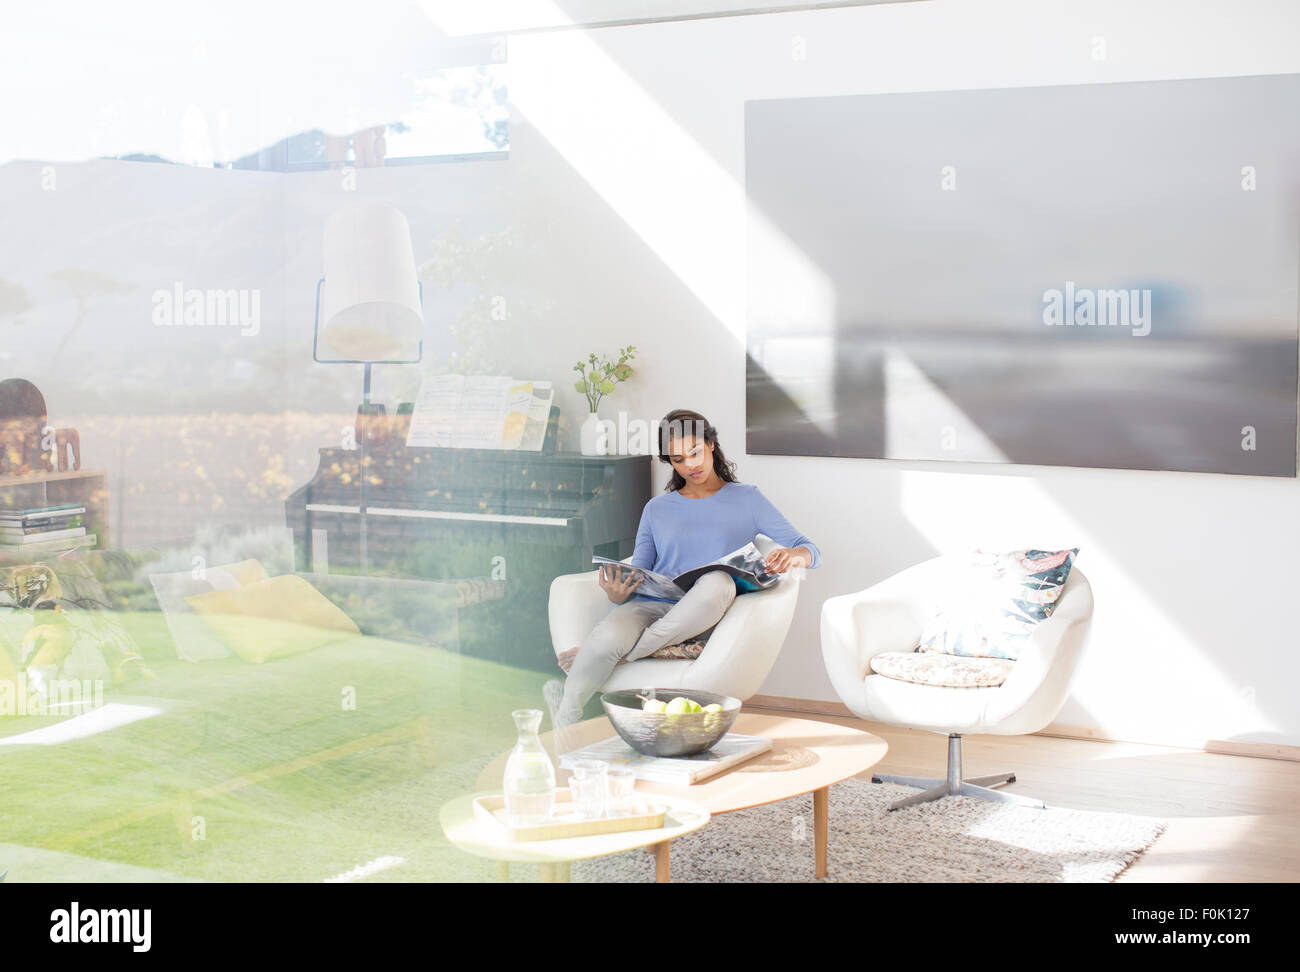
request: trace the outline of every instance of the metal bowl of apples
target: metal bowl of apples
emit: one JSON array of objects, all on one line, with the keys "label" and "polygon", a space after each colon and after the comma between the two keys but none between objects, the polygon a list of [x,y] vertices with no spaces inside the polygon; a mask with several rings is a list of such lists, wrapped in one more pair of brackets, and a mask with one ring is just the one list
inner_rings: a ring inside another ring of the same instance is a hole
[{"label": "metal bowl of apples", "polygon": [[697,690],[658,688],[603,693],[601,700],[609,720],[621,738],[641,754],[660,757],[685,757],[705,752],[717,744],[730,729],[741,709],[742,701],[733,697]]}]

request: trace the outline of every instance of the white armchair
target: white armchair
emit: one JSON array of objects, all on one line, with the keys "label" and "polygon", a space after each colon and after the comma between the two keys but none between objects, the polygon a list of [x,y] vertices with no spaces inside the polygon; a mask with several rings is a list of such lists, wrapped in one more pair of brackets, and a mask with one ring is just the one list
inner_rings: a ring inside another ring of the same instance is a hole
[{"label": "white armchair", "polygon": [[[699,659],[645,659],[619,664],[601,691],[654,687],[694,689],[735,696],[743,701],[756,693],[773,667],[791,623],[804,568],[793,568],[772,589],[739,595],[713,630]],[[596,570],[557,577],[551,584],[548,609],[551,638],[557,655],[580,645],[593,628],[614,607],[598,584]],[[755,543],[764,554],[777,545],[761,534]]]},{"label": "white armchair", "polygon": [[931,616],[944,592],[960,581],[961,560],[941,557],[913,566],[864,591],[827,599],[821,611],[821,637],[824,662],[836,693],[855,714],[866,720],[942,733],[948,736],[948,763],[946,779],[881,776],[872,779],[923,788],[923,792],[893,805],[893,810],[955,794],[1039,806],[1042,802],[989,788],[1016,780],[1013,772],[962,780],[961,734],[1025,734],[1039,731],[1053,720],[1065,702],[1091,626],[1093,599],[1089,582],[1078,566],[1073,567],[1052,615],[1035,628],[1005,680],[995,687],[961,688],[917,684],[872,673],[871,657],[886,652],[910,651],[917,646],[924,623]]}]

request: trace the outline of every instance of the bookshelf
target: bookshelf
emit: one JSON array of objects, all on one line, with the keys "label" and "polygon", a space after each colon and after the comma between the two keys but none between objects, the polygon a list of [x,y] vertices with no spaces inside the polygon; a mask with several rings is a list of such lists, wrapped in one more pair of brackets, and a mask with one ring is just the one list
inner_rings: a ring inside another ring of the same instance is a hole
[{"label": "bookshelf", "polygon": [[0,510],[19,510],[46,505],[76,503],[86,507],[84,519],[87,534],[94,534],[97,538],[95,549],[109,547],[109,507],[108,474],[103,470],[78,470],[15,476],[0,476]]}]

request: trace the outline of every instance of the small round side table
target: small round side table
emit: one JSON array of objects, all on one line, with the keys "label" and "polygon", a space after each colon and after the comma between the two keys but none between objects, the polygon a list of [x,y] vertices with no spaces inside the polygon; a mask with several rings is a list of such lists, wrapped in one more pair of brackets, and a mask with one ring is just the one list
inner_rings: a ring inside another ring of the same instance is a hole
[{"label": "small round side table", "polygon": [[449,841],[463,851],[498,862],[497,879],[507,880],[510,862],[540,864],[542,881],[568,882],[571,861],[608,855],[642,847],[653,848],[656,861],[656,881],[668,883],[670,863],[669,848],[672,839],[702,828],[709,821],[710,813],[699,804],[681,797],[656,794],[655,800],[667,807],[664,827],[540,841],[511,841],[504,839],[502,830],[474,815],[473,802],[480,794],[469,794],[450,801],[440,809],[440,824]]}]

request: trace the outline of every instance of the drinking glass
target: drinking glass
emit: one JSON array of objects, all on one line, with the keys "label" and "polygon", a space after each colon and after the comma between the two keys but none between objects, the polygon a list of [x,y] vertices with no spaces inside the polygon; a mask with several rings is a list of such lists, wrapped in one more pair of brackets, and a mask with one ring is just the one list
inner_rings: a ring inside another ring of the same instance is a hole
[{"label": "drinking glass", "polygon": [[569,784],[575,811],[581,816],[587,819],[595,819],[601,817],[604,813],[607,765],[603,760],[579,760],[573,766]]},{"label": "drinking glass", "polygon": [[632,770],[625,766],[610,766],[606,773],[606,815],[611,816],[629,815],[635,811],[635,776]]}]

